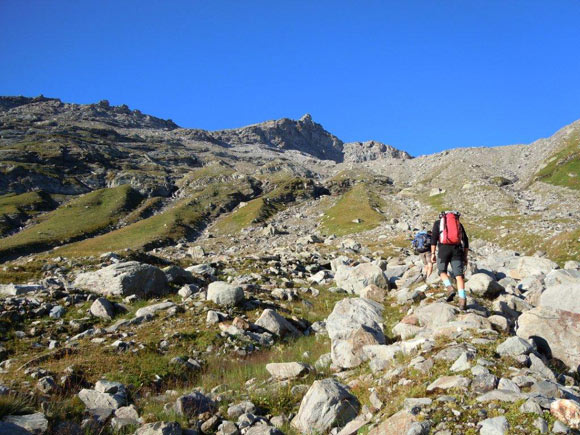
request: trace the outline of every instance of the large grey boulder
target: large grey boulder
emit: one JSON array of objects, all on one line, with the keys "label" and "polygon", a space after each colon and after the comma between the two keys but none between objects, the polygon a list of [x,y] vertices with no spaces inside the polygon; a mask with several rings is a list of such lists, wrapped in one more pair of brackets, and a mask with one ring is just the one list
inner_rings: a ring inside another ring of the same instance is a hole
[{"label": "large grey boulder", "polygon": [[159,268],[134,261],[130,261],[111,265],[96,271],[83,273],[79,274],[74,282],[74,286],[96,293],[104,295],[123,296],[135,295],[141,298],[152,296],[161,296],[166,294],[168,290],[165,274]]},{"label": "large grey boulder", "polygon": [[580,367],[580,314],[548,307],[537,307],[522,314],[518,319],[518,327],[516,334],[520,337],[527,339],[533,339],[541,353],[559,359],[572,370],[577,371]]},{"label": "large grey boulder", "polygon": [[244,300],[244,293],[241,287],[222,281],[216,281],[209,284],[207,292],[207,300],[211,301],[221,306],[232,306],[237,305]]},{"label": "large grey boulder", "polygon": [[360,409],[360,404],[357,398],[349,392],[347,388],[336,380],[331,378],[327,378],[319,381],[315,381],[302,400],[299,410],[296,416],[292,421],[292,426],[301,432],[306,434],[323,433],[334,427],[341,427],[356,417]]},{"label": "large grey boulder", "polygon": [[492,298],[496,296],[505,290],[500,284],[487,274],[483,273],[476,273],[471,276],[467,282],[465,289],[470,292],[477,296],[481,297],[485,297]]},{"label": "large grey boulder", "polygon": [[[36,412],[38,413],[23,415],[10,415],[4,418],[3,422],[15,425],[25,430],[35,434],[41,433],[45,433],[48,429],[48,421],[44,414],[40,412]],[[17,431],[14,433],[18,433]]]},{"label": "large grey boulder", "polygon": [[24,284],[0,284],[0,295],[7,296],[16,296],[31,293],[36,293],[45,289],[42,285]]},{"label": "large grey boulder", "polygon": [[337,303],[326,322],[326,326],[331,342],[331,353],[333,362],[337,367],[350,368],[358,366],[367,359],[367,355],[361,350],[367,345],[385,344],[385,338],[382,327],[382,317],[383,309],[382,305],[368,299],[358,298],[345,298]]},{"label": "large grey boulder", "polygon": [[272,309],[265,309],[262,313],[260,318],[254,323],[279,337],[283,338],[287,336],[291,336],[296,337],[301,335],[300,331],[282,316]]},{"label": "large grey boulder", "polygon": [[31,435],[29,434],[33,433],[15,424],[6,422],[4,421],[0,421],[0,435]]},{"label": "large grey boulder", "polygon": [[377,265],[370,263],[362,263],[355,267],[343,266],[338,267],[338,269],[335,275],[335,279],[337,286],[352,294],[360,294],[360,291],[369,285],[373,284],[384,289],[388,286],[387,280],[382,269]]},{"label": "large grey boulder", "polygon": [[548,307],[576,313],[580,314],[580,271],[576,270],[554,270],[547,275],[545,279],[546,290],[541,293],[539,300],[539,306]]},{"label": "large grey boulder", "polygon": [[531,256],[524,256],[519,258],[515,270],[511,271],[511,275],[515,278],[520,279],[530,276],[537,275],[545,275],[554,269],[558,268],[558,264],[546,258],[535,257]]}]

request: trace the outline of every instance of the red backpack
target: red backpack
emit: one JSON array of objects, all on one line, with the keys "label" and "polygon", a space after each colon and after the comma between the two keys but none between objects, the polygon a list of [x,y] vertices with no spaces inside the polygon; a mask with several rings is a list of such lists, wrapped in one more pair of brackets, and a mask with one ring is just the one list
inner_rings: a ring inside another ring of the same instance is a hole
[{"label": "red backpack", "polygon": [[452,245],[461,244],[462,240],[461,227],[459,221],[460,213],[453,211],[445,211],[440,214],[440,231],[439,242],[442,244],[447,244]]}]

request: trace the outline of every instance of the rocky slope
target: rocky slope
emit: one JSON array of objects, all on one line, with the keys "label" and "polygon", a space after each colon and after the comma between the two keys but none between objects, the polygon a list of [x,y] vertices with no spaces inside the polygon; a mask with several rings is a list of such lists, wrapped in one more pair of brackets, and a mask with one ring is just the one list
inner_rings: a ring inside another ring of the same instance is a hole
[{"label": "rocky slope", "polygon": [[[580,429],[580,306],[580,229],[580,196],[576,187],[579,122],[533,144],[504,147],[459,149],[417,158],[374,141],[344,144],[306,116],[297,121],[282,119],[233,130],[213,132],[180,128],[173,123],[109,104],[74,105],[47,98],[0,97],[0,234],[0,306],[0,433],[285,434],[488,434],[573,433]],[[421,277],[422,261],[408,249],[412,232],[430,225],[441,208],[459,208],[472,244],[467,278],[468,311],[460,312],[454,303],[447,303],[437,276]]]}]

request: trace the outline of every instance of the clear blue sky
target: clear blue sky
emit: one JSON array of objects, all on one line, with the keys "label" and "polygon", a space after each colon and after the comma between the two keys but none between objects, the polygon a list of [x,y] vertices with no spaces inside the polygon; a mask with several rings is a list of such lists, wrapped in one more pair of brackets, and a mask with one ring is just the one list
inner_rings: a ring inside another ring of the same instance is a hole
[{"label": "clear blue sky", "polygon": [[51,96],[67,102],[89,103],[107,99],[113,104],[123,104],[163,118],[171,118],[181,126],[211,129],[231,128],[282,117],[297,118],[309,111],[316,121],[345,141],[376,139],[418,155],[453,147],[526,143],[547,135],[580,117],[580,0],[513,0],[336,1],[315,0],[277,1],[161,0],[0,0],[0,95]]}]

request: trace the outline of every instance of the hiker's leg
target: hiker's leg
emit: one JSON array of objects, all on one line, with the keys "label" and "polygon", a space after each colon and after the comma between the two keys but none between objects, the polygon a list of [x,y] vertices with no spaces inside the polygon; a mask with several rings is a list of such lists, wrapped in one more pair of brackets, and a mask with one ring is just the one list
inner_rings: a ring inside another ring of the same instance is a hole
[{"label": "hiker's leg", "polygon": [[459,298],[459,304],[461,309],[465,309],[466,305],[465,281],[464,278],[464,264],[463,257],[461,252],[455,253],[451,261],[452,269],[457,281],[457,286]]},{"label": "hiker's leg", "polygon": [[428,264],[426,266],[426,277],[428,277],[432,274],[433,270],[433,262],[432,264],[429,258]]}]

